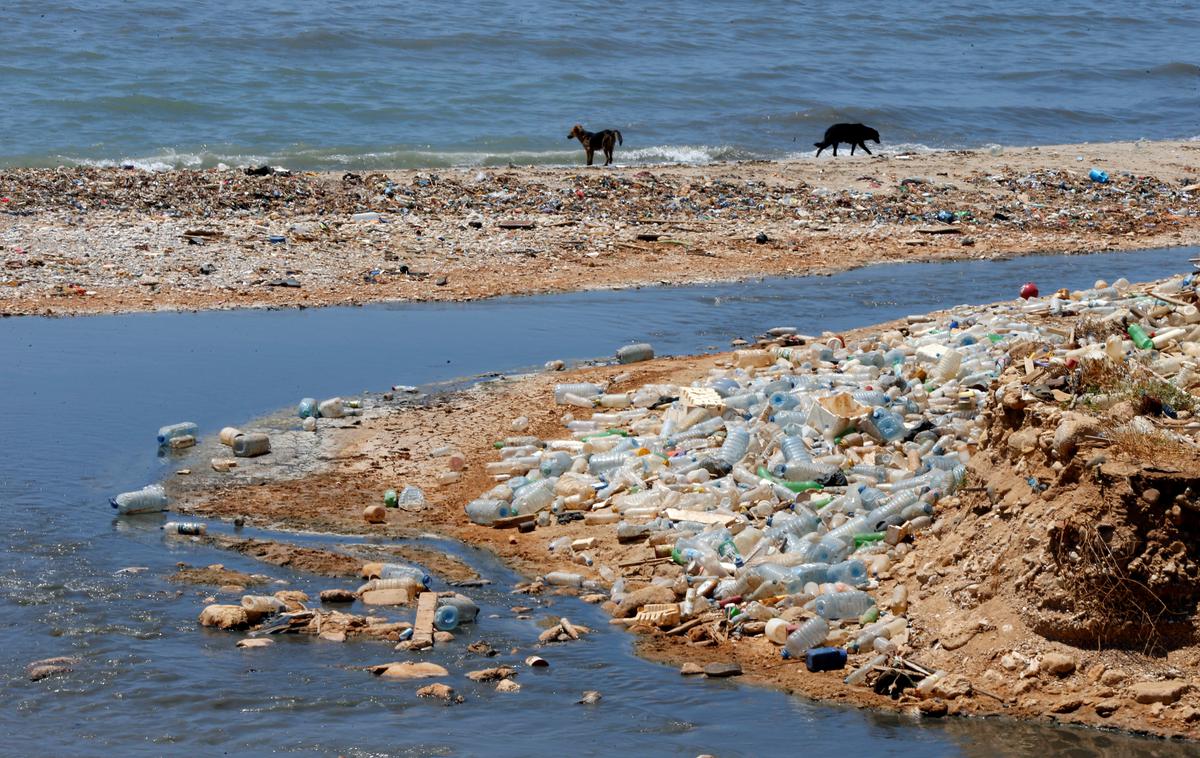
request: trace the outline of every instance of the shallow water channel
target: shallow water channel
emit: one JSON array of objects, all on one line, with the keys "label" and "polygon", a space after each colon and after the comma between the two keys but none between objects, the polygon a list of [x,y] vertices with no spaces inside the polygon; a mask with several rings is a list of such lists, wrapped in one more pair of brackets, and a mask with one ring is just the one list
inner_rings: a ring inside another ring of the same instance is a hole
[{"label": "shallow water channel", "polygon": [[[166,475],[175,463],[156,456],[155,431],[161,424],[194,419],[206,435],[288,405],[299,398],[382,390],[395,383],[420,385],[539,365],[551,358],[584,359],[611,354],[622,343],[649,339],[661,353],[698,353],[782,324],[810,332],[850,328],[961,303],[1006,299],[1030,278],[1044,289],[1089,287],[1096,278],[1146,280],[1183,272],[1196,248],[988,262],[882,265],[825,277],[758,280],[732,284],[579,293],[454,304],[404,304],[310,310],[143,314],[56,319],[14,318],[0,321],[0,541],[0,676],[4,683],[1,754],[321,753],[351,755],[699,754],[754,755],[793,753],[868,755],[1187,755],[1194,746],[995,720],[929,722],[820,704],[727,680],[695,680],[633,656],[631,636],[608,627],[603,612],[572,599],[554,598],[529,621],[515,620],[508,607],[533,602],[507,592],[519,578],[486,553],[448,540],[418,540],[464,558],[495,584],[469,593],[484,606],[478,625],[428,656],[452,671],[447,681],[468,699],[452,709],[414,696],[418,683],[380,681],[353,667],[405,658],[385,644],[278,638],[271,649],[244,651],[233,647],[238,635],[200,629],[195,622],[206,590],[166,582],[178,561],[265,573],[311,593],[345,583],[259,564],[241,556],[162,537],[158,519],[115,520],[106,498]],[[464,671],[522,659],[540,630],[536,619],[560,614],[598,630],[584,642],[545,649],[550,669],[520,672],[521,693],[505,695],[465,680]],[[70,675],[30,684],[23,675],[26,662],[54,655],[82,658]],[[365,543],[362,537],[277,535],[245,530],[246,535],[336,546]],[[492,659],[465,656],[466,643],[479,638],[520,653]],[[588,688],[605,694],[596,707],[574,704]],[[149,567],[140,574],[117,574],[130,565]]]}]

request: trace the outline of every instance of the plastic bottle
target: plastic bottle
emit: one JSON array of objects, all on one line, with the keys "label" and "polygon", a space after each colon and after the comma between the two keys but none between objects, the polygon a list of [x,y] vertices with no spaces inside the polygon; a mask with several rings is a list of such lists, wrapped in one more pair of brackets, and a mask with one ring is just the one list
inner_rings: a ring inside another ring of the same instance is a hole
[{"label": "plastic bottle", "polygon": [[231,448],[235,439],[243,433],[240,429],[229,426],[221,428],[218,437],[220,443]]},{"label": "plastic bottle", "polygon": [[303,399],[299,402],[297,410],[298,416],[302,419],[312,417],[316,417],[319,415],[318,406],[318,401],[314,398],[308,397]]},{"label": "plastic bottle", "polygon": [[476,619],[480,610],[478,605],[466,595],[456,594],[452,596],[439,598],[438,603],[442,606],[454,606],[458,611],[458,616],[459,624],[473,623]]},{"label": "plastic bottle", "polygon": [[1146,333],[1139,323],[1130,323],[1127,329],[1127,332],[1134,343],[1139,349],[1148,350],[1154,347],[1153,341]]},{"label": "plastic bottle", "polygon": [[383,563],[378,572],[380,579],[408,579],[427,587],[431,579],[430,575],[422,569],[417,567],[404,564],[388,563]]},{"label": "plastic bottle", "polygon": [[127,515],[143,513],[161,512],[167,509],[168,501],[164,488],[158,484],[153,484],[136,491],[121,493],[110,499],[111,506],[118,510],[119,515]]},{"label": "plastic bottle", "polygon": [[286,604],[281,600],[273,596],[253,595],[244,595],[241,600],[241,605],[243,609],[255,613],[260,613],[273,614],[282,612],[286,610]]},{"label": "plastic bottle", "polygon": [[397,507],[408,509],[418,509],[423,508],[426,504],[424,493],[420,488],[413,485],[405,485],[402,489],[397,498]]},{"label": "plastic bottle", "polygon": [[237,457],[256,457],[270,452],[270,440],[266,434],[258,433],[240,434],[234,439],[232,447],[233,454]]},{"label": "plastic bottle", "polygon": [[768,640],[777,645],[783,646],[786,643],[789,632],[789,624],[783,618],[772,618],[766,622],[764,633]]},{"label": "plastic bottle", "polygon": [[434,625],[437,630],[442,631],[450,631],[456,628],[459,624],[459,613],[458,608],[453,605],[441,605],[436,608],[434,619]]},{"label": "plastic bottle", "polygon": [[855,618],[860,616],[876,604],[874,598],[866,592],[854,590],[850,591],[830,593],[816,597],[813,607],[816,613],[824,619],[832,619]]},{"label": "plastic bottle", "polygon": [[198,433],[198,425],[193,422],[182,422],[161,427],[158,431],[157,436],[157,441],[159,445],[166,445],[174,438],[188,436],[196,437]]},{"label": "plastic bottle", "polygon": [[649,360],[654,358],[654,349],[649,343],[639,343],[625,346],[618,349],[616,355],[618,362],[622,364],[629,364]]},{"label": "plastic bottle", "polygon": [[555,386],[554,391],[554,397],[557,404],[563,404],[567,395],[572,395],[585,398],[589,398],[601,394],[602,388],[595,384],[591,383],[574,383],[572,384],[560,384]]},{"label": "plastic bottle", "polygon": [[750,432],[744,427],[731,427],[727,430],[727,437],[718,451],[716,457],[732,467],[738,463],[746,454],[750,441]]},{"label": "plastic bottle", "polygon": [[784,646],[785,657],[801,660],[809,649],[820,646],[829,634],[829,623],[823,618],[813,618],[802,624],[794,631],[787,636]]},{"label": "plastic bottle", "polygon": [[468,518],[474,523],[482,525],[491,525],[497,518],[504,518],[513,515],[508,503],[502,500],[481,498],[469,502],[465,508]]},{"label": "plastic bottle", "polygon": [[571,455],[563,451],[559,451],[546,454],[542,457],[539,468],[543,476],[548,478],[553,477],[557,477],[571,469],[573,462]]},{"label": "plastic bottle", "polygon": [[558,478],[548,478],[531,483],[521,488],[514,493],[512,504],[512,509],[515,515],[527,515],[549,507],[555,498],[554,488]]},{"label": "plastic bottle", "polygon": [[827,574],[827,582],[840,582],[853,586],[860,586],[867,583],[868,579],[867,566],[860,560],[849,560],[829,566]]},{"label": "plastic bottle", "polygon": [[169,534],[173,534],[193,536],[202,535],[206,534],[207,528],[206,524],[199,522],[173,522],[164,523],[162,529]]},{"label": "plastic bottle", "polygon": [[543,577],[545,584],[554,586],[582,587],[584,580],[581,574],[568,572],[556,571],[548,573]]},{"label": "plastic bottle", "polygon": [[339,418],[345,416],[345,407],[341,397],[335,397],[320,402],[318,405],[318,416],[324,418]]},{"label": "plastic bottle", "polygon": [[956,348],[948,348],[942,355],[937,362],[934,374],[940,382],[944,383],[957,377],[963,356]]}]

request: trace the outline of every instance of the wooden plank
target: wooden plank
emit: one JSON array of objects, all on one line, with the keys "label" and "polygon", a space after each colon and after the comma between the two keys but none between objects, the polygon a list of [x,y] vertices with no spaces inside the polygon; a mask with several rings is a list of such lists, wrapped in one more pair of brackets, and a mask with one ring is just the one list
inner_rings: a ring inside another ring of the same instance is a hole
[{"label": "wooden plank", "polygon": [[677,521],[690,521],[699,523],[728,525],[736,520],[737,516],[731,513],[723,513],[696,511],[671,508],[665,511],[666,518]]},{"label": "wooden plank", "polygon": [[415,646],[426,647],[433,645],[433,630],[437,601],[437,594],[432,592],[424,592],[419,595],[412,639]]},{"label": "wooden plank", "polygon": [[532,513],[494,519],[493,524],[493,528],[499,529],[516,527],[523,523],[536,520],[538,514]]}]

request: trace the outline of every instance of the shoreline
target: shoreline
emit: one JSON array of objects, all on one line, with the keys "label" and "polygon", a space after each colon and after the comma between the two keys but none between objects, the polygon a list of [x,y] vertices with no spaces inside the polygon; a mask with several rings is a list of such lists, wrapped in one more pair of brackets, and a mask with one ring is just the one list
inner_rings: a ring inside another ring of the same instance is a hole
[{"label": "shoreline", "polygon": [[[1087,253],[1200,244],[1200,142],[1152,142],[1006,148],[999,156],[983,150],[813,160],[615,167],[608,169],[523,167],[410,170],[367,173],[320,172],[252,177],[235,170],[150,172],[113,169],[0,169],[0,310],[1,315],[58,315],[249,308],[317,307],[385,302],[458,302],[502,296],[741,280],[767,276],[823,275],[876,263],[1007,258],[1040,253]],[[1087,177],[1092,166],[1110,172],[1110,183],[1098,184]]]},{"label": "shoreline", "polygon": [[[172,481],[181,511],[211,518],[246,517],[249,524],[284,530],[308,530],[398,538],[431,531],[490,551],[508,565],[530,576],[542,576],[551,570],[596,573],[545,549],[550,538],[596,539],[597,567],[645,558],[645,546],[616,543],[612,527],[575,522],[541,528],[528,535],[468,523],[461,506],[494,484],[482,465],[496,459],[493,440],[512,434],[511,420],[523,414],[529,421],[527,433],[547,440],[564,436],[561,415],[572,408],[551,404],[551,391],[558,382],[620,380],[612,389],[620,391],[654,383],[686,384],[731,359],[729,353],[659,359],[627,366],[604,365],[502,378],[390,410],[381,403],[366,410],[361,425],[318,434],[338,453],[329,455],[325,467],[298,478],[276,478],[291,462],[249,461],[237,475],[207,475]],[[1189,671],[1200,658],[1200,646],[1183,646],[1167,656],[1151,656],[1122,649],[1090,650],[1042,638],[1015,609],[1021,597],[1005,591],[1007,579],[993,577],[990,597],[978,589],[976,603],[990,621],[976,626],[943,597],[914,590],[908,618],[917,658],[951,668],[957,688],[931,701],[906,695],[895,701],[865,688],[842,685],[840,674],[811,674],[798,665],[780,666],[778,648],[761,636],[722,641],[668,636],[647,626],[635,627],[637,654],[662,663],[738,662],[749,681],[819,701],[929,715],[994,716],[1172,738],[1200,739],[1195,686],[1178,707],[1168,710],[1136,704],[1122,696],[1121,677],[1157,677],[1165,671]],[[989,504],[980,491],[949,500],[930,532],[920,535],[910,556],[920,556],[881,580],[878,595],[884,597],[894,583],[975,588],[981,584],[954,558],[976,540],[993,540],[983,528],[1030,494],[1020,492],[1019,477],[1003,455],[1022,433],[992,428],[995,439],[979,456],[970,473],[1006,494],[1002,502]],[[390,509],[386,525],[368,525],[362,521],[362,505],[379,502],[383,489],[409,483],[421,485],[431,506],[414,514]],[[445,444],[465,452],[468,464],[460,481],[438,487],[435,480],[446,464],[432,452]],[[1078,659],[1069,678],[1037,672],[1036,661],[1051,651]],[[650,564],[621,572],[627,580],[675,576],[677,565]],[[843,333],[847,340],[861,339],[904,323],[893,322]],[[956,637],[962,640],[941,650],[938,641]],[[1072,491],[1050,490],[1072,504]],[[1091,507],[1085,493],[1079,496],[1079,508]],[[1012,657],[1021,665],[1007,668]]]}]

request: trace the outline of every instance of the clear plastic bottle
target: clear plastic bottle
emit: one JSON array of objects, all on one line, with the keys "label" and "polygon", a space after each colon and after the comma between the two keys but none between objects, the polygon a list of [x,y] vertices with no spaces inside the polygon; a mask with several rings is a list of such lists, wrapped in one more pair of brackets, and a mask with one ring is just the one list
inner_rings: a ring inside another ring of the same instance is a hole
[{"label": "clear plastic bottle", "polygon": [[570,383],[556,385],[554,389],[554,397],[557,404],[564,404],[567,395],[574,395],[579,397],[590,398],[601,394],[603,388],[593,383]]},{"label": "clear plastic bottle", "polygon": [[556,571],[548,573],[543,577],[545,584],[553,586],[558,586],[581,587],[584,582],[582,575],[576,573]]},{"label": "clear plastic bottle", "polygon": [[868,579],[867,567],[863,561],[854,559],[841,562],[830,566],[827,573],[827,581],[834,582],[840,582],[852,586],[860,586],[867,583]]},{"label": "clear plastic bottle", "polygon": [[427,587],[431,578],[429,574],[422,569],[417,567],[404,564],[388,563],[383,563],[379,570],[379,578],[384,580],[391,579],[409,579]]},{"label": "clear plastic bottle", "polygon": [[258,433],[248,433],[239,435],[234,439],[232,447],[233,454],[237,457],[254,457],[270,453],[270,440],[266,434]]},{"label": "clear plastic bottle", "polygon": [[312,417],[316,417],[319,415],[318,406],[318,401],[314,398],[308,397],[302,399],[299,403],[297,409],[298,416],[302,419]]},{"label": "clear plastic bottle", "polygon": [[533,482],[523,487],[514,494],[512,505],[513,512],[517,515],[525,515],[536,512],[550,506],[555,498],[554,488],[558,478],[548,478],[539,481]]},{"label": "clear plastic bottle", "polygon": [[161,528],[169,534],[174,534],[190,536],[206,535],[207,528],[206,524],[199,522],[176,522],[172,521],[164,524]]},{"label": "clear plastic bottle", "polygon": [[856,590],[831,593],[818,596],[814,601],[814,611],[824,619],[831,619],[856,618],[875,606],[875,599],[866,592]]},{"label": "clear plastic bottle", "polygon": [[622,347],[617,350],[616,355],[618,362],[622,364],[627,364],[654,359],[654,348],[648,343],[636,343],[638,344],[627,345]]},{"label": "clear plastic bottle", "polygon": [[505,518],[512,515],[509,504],[502,500],[481,498],[469,502],[465,508],[468,518],[474,523],[482,525],[491,525],[497,518]]},{"label": "clear plastic bottle", "polygon": [[737,427],[729,426],[727,436],[715,456],[732,467],[738,463],[744,458],[749,447],[750,439],[750,431],[744,427]]},{"label": "clear plastic bottle", "polygon": [[796,659],[802,659],[809,649],[820,646],[825,640],[829,633],[829,623],[823,618],[814,618],[805,622],[787,636],[784,646],[785,657]]},{"label": "clear plastic bottle", "polygon": [[317,407],[318,416],[324,418],[339,418],[345,416],[345,407],[340,397],[335,397],[320,402]]},{"label": "clear plastic bottle", "polygon": [[437,630],[442,631],[450,631],[456,628],[459,624],[459,611],[457,607],[453,605],[441,605],[436,608],[434,619],[434,625]]},{"label": "clear plastic bottle", "polygon": [[451,606],[455,607],[458,613],[458,624],[473,623],[477,617],[480,609],[476,603],[465,595],[456,594],[452,596],[439,598],[438,603],[440,607]]},{"label": "clear plastic bottle", "polygon": [[244,595],[241,600],[241,605],[243,609],[255,613],[273,614],[282,612],[286,610],[286,603],[276,597],[261,595]]},{"label": "clear plastic bottle", "polygon": [[573,462],[571,455],[563,451],[544,454],[541,460],[539,468],[543,476],[548,478],[553,477],[557,477],[571,469]]},{"label": "clear plastic bottle", "polygon": [[168,500],[164,488],[159,484],[153,484],[136,491],[121,493],[110,499],[111,504],[121,516],[141,513],[161,512],[167,510]]},{"label": "clear plastic bottle", "polygon": [[158,431],[157,436],[157,441],[159,445],[167,445],[173,438],[188,436],[196,437],[198,434],[198,425],[193,422],[182,422],[161,427]]}]

